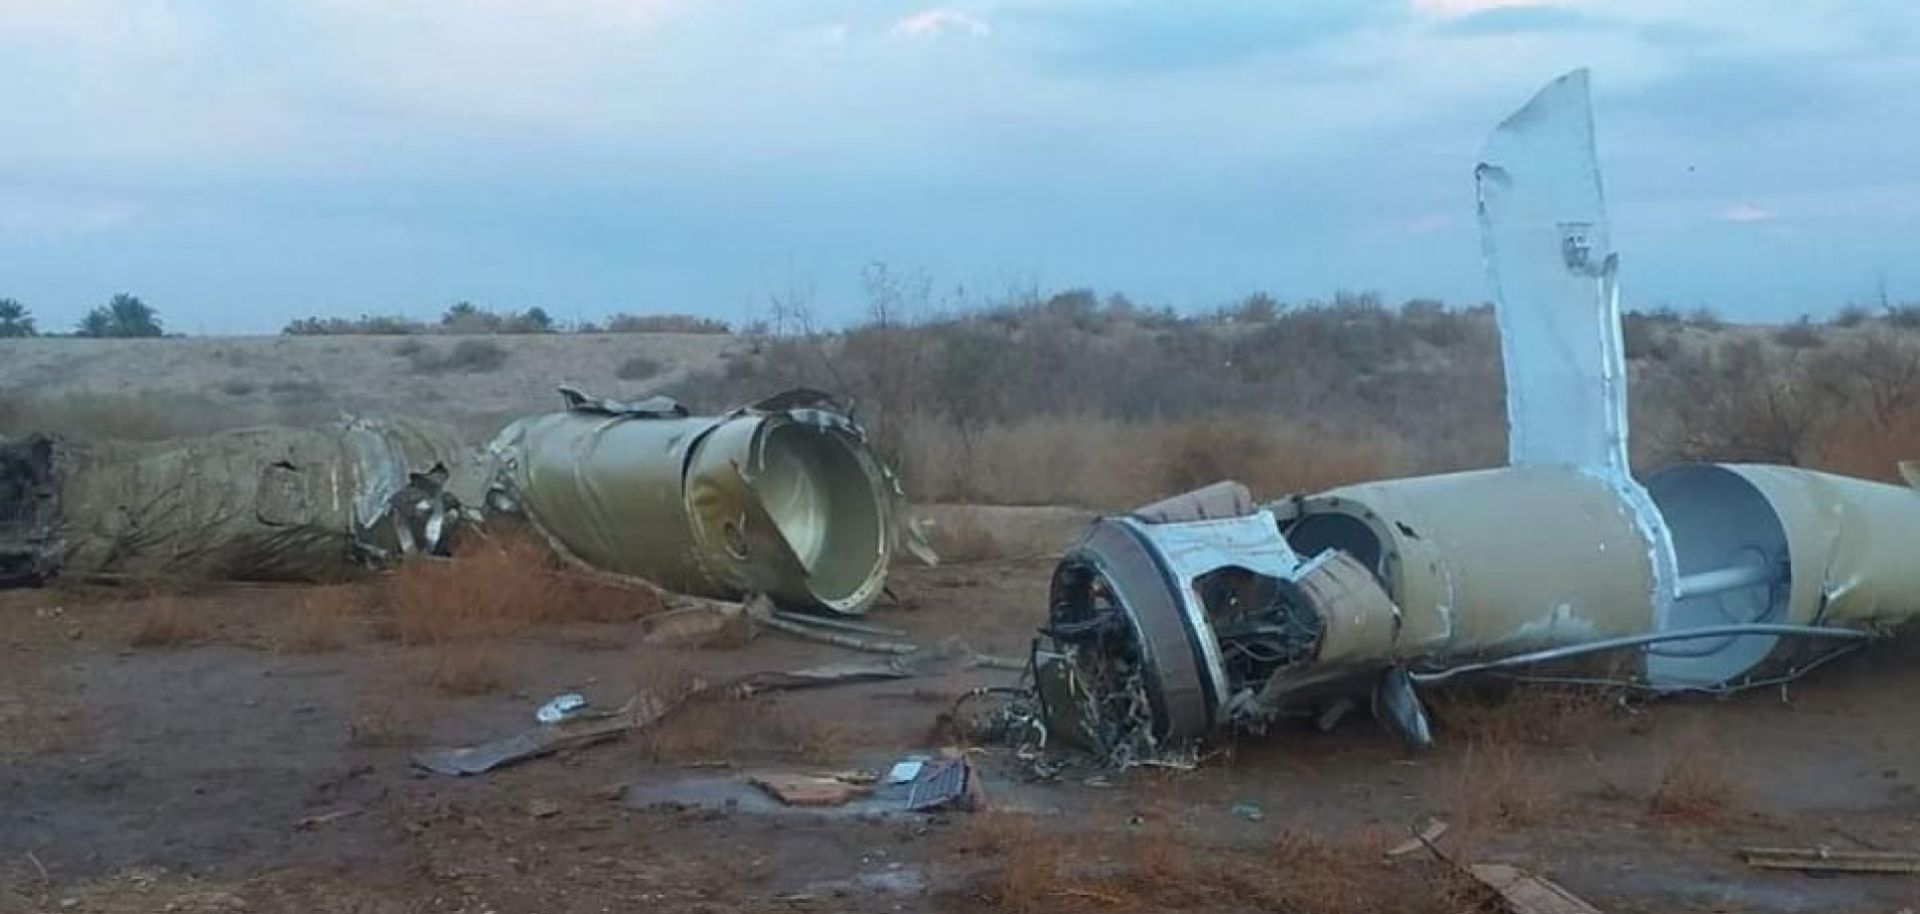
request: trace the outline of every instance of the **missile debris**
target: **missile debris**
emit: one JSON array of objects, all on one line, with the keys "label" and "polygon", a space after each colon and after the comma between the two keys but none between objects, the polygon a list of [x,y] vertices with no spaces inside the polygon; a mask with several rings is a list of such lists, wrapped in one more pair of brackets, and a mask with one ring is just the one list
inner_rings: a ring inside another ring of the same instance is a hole
[{"label": "missile debris", "polygon": [[588,567],[696,596],[735,600],[759,593],[786,609],[860,614],[882,593],[890,560],[902,549],[931,562],[933,555],[907,518],[902,489],[843,408],[818,391],[796,390],[713,417],[695,417],[666,397],[625,404],[564,389],[566,410],[511,422],[482,452],[460,446],[450,433],[421,423],[353,418],[320,428],[254,428],[168,442],[68,442],[39,437],[0,442],[0,586],[31,586],[58,576],[113,580],[157,577],[321,581],[345,576],[358,566],[384,566],[414,554],[447,555],[461,528],[513,520],[529,523],[561,554]]},{"label": "missile debris", "polygon": [[1617,257],[1610,247],[1584,70],[1557,79],[1497,128],[1476,171],[1481,227],[1500,328],[1508,398],[1509,462],[1501,468],[1366,483],[1259,504],[1241,486],[1221,484],[1093,523],[1059,563],[1032,665],[1042,733],[1118,765],[1190,754],[1192,744],[1225,728],[1258,731],[1280,716],[1326,717],[1369,694],[1375,716],[1411,747],[1431,740],[1418,691],[1460,676],[1490,674],[1610,683],[1657,692],[1725,692],[1788,680],[1912,619],[1920,607],[1920,565],[1910,553],[1920,536],[1920,493],[1906,488],[1783,466],[1691,464],[1668,467],[1640,482],[1629,472]]}]

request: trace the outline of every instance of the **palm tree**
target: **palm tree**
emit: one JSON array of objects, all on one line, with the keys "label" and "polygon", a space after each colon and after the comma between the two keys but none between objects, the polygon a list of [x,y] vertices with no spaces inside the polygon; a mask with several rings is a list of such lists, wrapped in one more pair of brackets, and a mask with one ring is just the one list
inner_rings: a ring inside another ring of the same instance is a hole
[{"label": "palm tree", "polygon": [[162,323],[156,310],[136,296],[126,293],[118,293],[105,305],[93,309],[84,316],[76,331],[77,336],[101,338],[158,337],[163,335]]},{"label": "palm tree", "polygon": [[34,321],[28,309],[19,301],[9,298],[0,298],[0,338],[19,338],[36,336],[37,332]]}]

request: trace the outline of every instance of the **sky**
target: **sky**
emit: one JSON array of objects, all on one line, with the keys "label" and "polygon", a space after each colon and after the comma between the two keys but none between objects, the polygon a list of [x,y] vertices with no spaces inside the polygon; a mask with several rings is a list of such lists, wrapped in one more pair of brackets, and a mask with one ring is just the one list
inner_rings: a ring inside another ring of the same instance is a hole
[{"label": "sky", "polygon": [[986,305],[1022,291],[1090,287],[1188,311],[1209,310],[1261,289],[1287,301],[1327,297],[1340,288],[1472,303],[1487,296],[1473,207],[1472,170],[1487,132],[1549,79],[1576,66],[1592,68],[1599,147],[1627,305],[1712,308],[1736,320],[1773,320],[1920,295],[1920,10],[1911,0],[1219,0],[1151,3],[1120,0],[445,0],[0,0],[0,295],[26,302],[46,329],[63,329],[118,291],[138,293],[184,333],[272,333],[294,316],[398,313],[430,318],[458,299],[582,320],[618,311],[696,313],[739,323],[767,315],[771,300],[803,303],[827,326],[863,316],[862,274],[875,263],[927,285],[926,311]]}]

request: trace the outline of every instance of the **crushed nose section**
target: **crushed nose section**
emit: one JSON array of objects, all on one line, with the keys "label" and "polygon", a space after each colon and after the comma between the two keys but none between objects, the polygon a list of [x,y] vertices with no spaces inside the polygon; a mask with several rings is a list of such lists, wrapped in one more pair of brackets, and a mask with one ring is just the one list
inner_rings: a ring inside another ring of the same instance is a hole
[{"label": "crushed nose section", "polygon": [[1279,715],[1310,712],[1332,684],[1373,676],[1388,663],[1399,614],[1364,564],[1333,550],[1304,561],[1281,536],[1274,515],[1248,506],[1244,489],[1211,488],[1146,507],[1134,515],[1099,519],[1063,558],[1053,575],[1050,616],[1034,655],[1042,713],[1051,733],[1118,766],[1176,752],[1225,726],[1258,728]]},{"label": "crushed nose section", "polygon": [[0,588],[38,585],[53,577],[58,571],[60,549],[58,532],[60,503],[55,471],[55,443],[42,435],[20,439],[0,439]]},{"label": "crushed nose section", "polygon": [[715,417],[696,417],[664,397],[628,405],[569,392],[569,410],[523,420],[504,430],[489,448],[496,464],[488,506],[522,514],[563,553],[594,568],[644,579],[678,592],[729,599],[762,592],[786,607],[860,614],[879,596],[896,546],[930,557],[904,516],[904,498],[891,471],[870,449],[864,432],[826,395],[802,389]]}]

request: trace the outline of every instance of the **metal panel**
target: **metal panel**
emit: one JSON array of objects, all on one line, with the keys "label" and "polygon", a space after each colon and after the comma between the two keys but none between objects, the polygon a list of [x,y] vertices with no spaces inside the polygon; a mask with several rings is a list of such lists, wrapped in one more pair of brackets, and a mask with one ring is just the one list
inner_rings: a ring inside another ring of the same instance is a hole
[{"label": "metal panel", "polygon": [[[1374,567],[1403,615],[1395,657],[1466,656],[1535,649],[1647,630],[1652,620],[1652,564],[1641,526],[1609,482],[1570,467],[1526,466],[1360,484],[1302,498],[1292,510],[1300,515],[1286,534],[1294,550],[1308,555],[1329,547],[1377,557]],[[1374,542],[1353,542],[1362,531]]]}]

